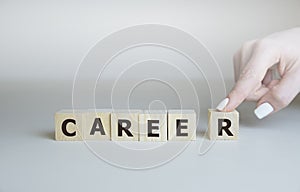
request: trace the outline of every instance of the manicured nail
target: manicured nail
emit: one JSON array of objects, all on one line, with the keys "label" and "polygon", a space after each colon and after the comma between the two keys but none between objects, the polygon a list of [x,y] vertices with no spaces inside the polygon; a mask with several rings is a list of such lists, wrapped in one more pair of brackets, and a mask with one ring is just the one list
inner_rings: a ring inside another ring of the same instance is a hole
[{"label": "manicured nail", "polygon": [[261,119],[267,116],[274,111],[274,108],[268,103],[264,103],[262,104],[255,109],[254,112],[257,117],[257,118]]},{"label": "manicured nail", "polygon": [[216,109],[220,111],[224,109],[227,105],[229,101],[229,98],[226,98],[220,102],[216,108]]}]

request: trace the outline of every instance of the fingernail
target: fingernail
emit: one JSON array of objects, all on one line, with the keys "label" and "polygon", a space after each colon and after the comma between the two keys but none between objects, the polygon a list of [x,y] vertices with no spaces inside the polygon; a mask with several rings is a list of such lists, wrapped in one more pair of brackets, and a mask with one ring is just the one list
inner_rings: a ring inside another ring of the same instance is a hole
[{"label": "fingernail", "polygon": [[257,117],[257,118],[261,119],[267,116],[274,111],[274,108],[268,103],[264,103],[262,104],[255,109],[254,112]]},{"label": "fingernail", "polygon": [[227,105],[229,101],[229,98],[226,98],[220,102],[216,108],[216,109],[220,111],[224,109]]}]

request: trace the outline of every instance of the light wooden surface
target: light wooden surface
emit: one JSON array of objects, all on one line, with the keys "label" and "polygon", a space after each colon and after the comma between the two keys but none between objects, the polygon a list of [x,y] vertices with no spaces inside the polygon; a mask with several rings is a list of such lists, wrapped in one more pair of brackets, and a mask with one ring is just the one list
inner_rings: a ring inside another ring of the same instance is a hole
[{"label": "light wooden surface", "polygon": [[55,128],[56,140],[63,140],[68,141],[77,140],[96,140],[133,141],[166,141],[170,140],[179,141],[188,141],[196,139],[196,114],[194,110],[168,110],[170,111],[154,110],[148,111],[136,110],[126,111],[122,110],[115,111],[104,109],[91,110],[87,109],[88,110],[61,110],[55,114]]},{"label": "light wooden surface", "polygon": [[238,139],[239,129],[239,112],[235,110],[231,112],[220,112],[216,110],[212,109],[208,109],[208,134],[210,139],[213,140],[217,140],[215,139],[222,140],[234,140]]},{"label": "light wooden surface", "polygon": [[111,112],[108,110],[91,110],[85,114],[86,122],[82,129],[83,129],[84,140],[111,140]]},{"label": "light wooden surface", "polygon": [[194,110],[168,110],[168,140],[173,141],[184,141],[195,140],[196,138],[196,114]]},{"label": "light wooden surface", "polygon": [[[139,141],[139,114],[143,111],[137,110],[125,111],[121,110],[123,111],[115,111],[111,113],[111,140],[116,141]],[[126,129],[130,132],[126,133],[126,131],[121,131],[121,136],[119,136],[118,131],[118,130],[120,126],[127,127]],[[127,124],[126,123],[131,123],[129,124],[131,125]]]},{"label": "light wooden surface", "polygon": [[[165,111],[144,111],[143,113],[139,115],[139,125],[140,141],[167,141],[167,134],[168,130],[167,123],[167,112]],[[153,128],[152,130],[150,126],[154,127]]]},{"label": "light wooden surface", "polygon": [[85,121],[84,112],[79,111],[67,110],[62,110],[55,113],[55,139],[59,141],[78,141],[83,140],[82,127],[85,123]]}]

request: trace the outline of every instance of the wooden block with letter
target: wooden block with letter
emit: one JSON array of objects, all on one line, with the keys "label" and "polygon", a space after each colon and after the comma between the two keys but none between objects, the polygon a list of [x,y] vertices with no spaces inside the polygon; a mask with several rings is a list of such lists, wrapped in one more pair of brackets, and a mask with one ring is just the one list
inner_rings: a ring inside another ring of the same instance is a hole
[{"label": "wooden block with letter", "polygon": [[127,110],[129,111],[123,110],[118,110],[120,111],[115,111],[111,113],[111,140],[118,141],[138,141],[139,139],[139,114],[142,111],[138,110]]},{"label": "wooden block with letter", "polygon": [[173,141],[181,141],[196,140],[196,127],[197,129],[196,120],[196,114],[194,110],[169,110],[168,113],[168,140]]},{"label": "wooden block with letter", "polygon": [[159,110],[152,110],[148,111],[145,111],[139,115],[139,133],[140,141],[167,141],[167,111]]},{"label": "wooden block with letter", "polygon": [[83,139],[82,130],[82,128],[85,123],[85,115],[84,111],[76,110],[60,110],[62,111],[58,111],[55,115],[55,138],[56,140],[65,141],[79,141]]},{"label": "wooden block with letter", "polygon": [[209,138],[212,140],[233,140],[238,139],[239,129],[239,115],[238,111],[235,110],[231,112],[220,112],[216,110],[212,109],[208,109],[208,130]]},{"label": "wooden block with letter", "polygon": [[86,123],[84,127],[83,128],[83,136],[84,140],[110,140],[111,128],[111,110],[107,110],[103,109],[104,110],[89,110],[86,115]]}]

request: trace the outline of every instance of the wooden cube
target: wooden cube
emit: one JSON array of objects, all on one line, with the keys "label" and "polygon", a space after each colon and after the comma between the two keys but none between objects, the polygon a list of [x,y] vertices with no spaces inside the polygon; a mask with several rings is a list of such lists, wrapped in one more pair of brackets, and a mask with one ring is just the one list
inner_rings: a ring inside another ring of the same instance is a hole
[{"label": "wooden cube", "polygon": [[138,141],[139,139],[139,114],[142,111],[138,110],[128,110],[130,111],[122,110],[118,110],[120,111],[115,111],[111,113],[111,140],[116,141]]},{"label": "wooden cube", "polygon": [[55,115],[55,139],[61,141],[78,141],[83,140],[82,129],[82,127],[85,123],[85,115],[84,111],[78,110],[60,110],[62,111],[58,111]]},{"label": "wooden cube", "polygon": [[167,113],[166,111],[158,110],[152,110],[150,111],[144,111],[144,113],[140,114],[139,117],[139,135],[140,141],[167,141]]},{"label": "wooden cube", "polygon": [[210,139],[213,140],[233,140],[238,139],[239,129],[239,115],[238,111],[235,110],[231,112],[220,112],[216,110],[212,109],[208,109],[208,134]]},{"label": "wooden cube", "polygon": [[194,110],[169,110],[168,113],[168,140],[173,141],[183,141],[196,140],[196,131],[197,127],[196,122],[196,114]]},{"label": "wooden cube", "polygon": [[84,127],[83,128],[83,139],[86,140],[99,140],[97,141],[104,140],[110,140],[111,136],[111,110],[107,110],[103,109],[104,110],[89,110],[86,114],[86,122]]}]

